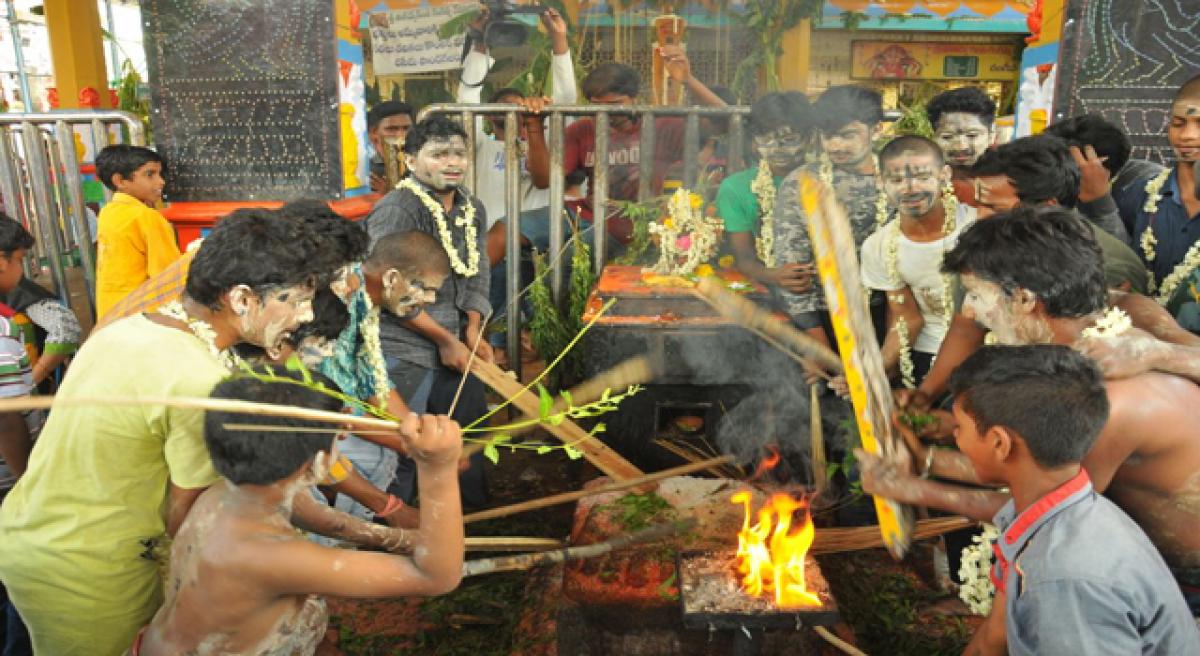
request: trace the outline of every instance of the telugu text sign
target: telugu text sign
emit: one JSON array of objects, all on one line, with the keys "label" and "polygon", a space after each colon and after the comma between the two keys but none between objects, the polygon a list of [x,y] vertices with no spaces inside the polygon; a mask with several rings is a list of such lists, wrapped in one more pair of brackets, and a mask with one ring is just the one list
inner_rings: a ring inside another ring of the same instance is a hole
[{"label": "telugu text sign", "polygon": [[459,34],[447,39],[440,38],[437,33],[439,28],[454,17],[478,7],[476,2],[458,2],[403,10],[380,12],[372,15],[369,20],[374,70],[377,75],[398,75],[440,71],[460,68],[465,34]]}]

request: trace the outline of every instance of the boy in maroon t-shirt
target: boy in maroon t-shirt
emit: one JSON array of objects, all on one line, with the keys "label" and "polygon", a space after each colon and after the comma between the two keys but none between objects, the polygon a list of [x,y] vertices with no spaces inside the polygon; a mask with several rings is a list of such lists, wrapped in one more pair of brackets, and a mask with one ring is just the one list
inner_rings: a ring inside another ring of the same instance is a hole
[{"label": "boy in maroon t-shirt", "polygon": [[[609,200],[638,200],[640,151],[639,146],[641,122],[632,114],[611,113],[609,117],[610,130],[608,156]],[[588,103],[608,105],[635,105],[638,101],[640,78],[635,69],[618,63],[605,63],[593,70],[583,81],[581,88]],[[652,190],[657,195],[669,168],[681,159],[683,154],[685,121],[683,117],[669,116],[654,119],[655,145]],[[595,125],[593,119],[579,119],[565,130],[563,167],[565,175],[580,169],[587,171],[589,181],[593,179],[593,169],[595,162]],[[668,74],[685,85],[699,104],[711,106],[725,106],[725,102],[691,74],[689,63],[681,48],[669,46],[662,48]],[[627,218],[609,215],[607,225],[608,233],[623,243],[627,243],[632,233],[632,224]],[[582,204],[586,214],[591,212],[593,188],[589,183],[587,200]]]}]

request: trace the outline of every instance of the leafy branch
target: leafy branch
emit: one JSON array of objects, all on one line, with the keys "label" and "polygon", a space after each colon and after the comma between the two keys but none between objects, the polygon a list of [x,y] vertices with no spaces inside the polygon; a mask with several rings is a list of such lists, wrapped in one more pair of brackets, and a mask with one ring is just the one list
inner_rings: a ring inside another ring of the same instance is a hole
[{"label": "leafy branch", "polygon": [[[537,378],[517,394],[524,394],[536,386],[539,397],[539,414],[537,418],[499,426],[479,426],[501,409],[511,403],[513,398],[507,399],[484,416],[462,429],[464,442],[481,445],[485,456],[494,463],[498,461],[500,448],[532,450],[541,455],[562,449],[572,460],[584,455],[577,447],[581,442],[606,430],[604,423],[597,423],[585,438],[561,445],[527,442],[514,442],[510,431],[537,425],[557,426],[569,419],[593,418],[615,410],[620,402],[642,389],[635,384],[619,394],[613,394],[611,390],[605,389],[599,400],[579,406],[575,406],[568,390],[560,393],[566,407],[556,410],[553,396],[540,382],[575,347],[586,332],[614,304],[614,300],[606,304],[588,324],[581,329],[558,356]],[[285,363],[285,370],[297,373],[298,378],[277,374],[270,368],[258,369],[243,361],[236,376],[252,378],[261,382],[288,384],[306,388],[341,401],[345,406],[384,420],[399,423],[400,419],[381,406],[376,406],[326,385],[314,377],[296,355]],[[478,438],[467,434],[488,436]]]},{"label": "leafy branch", "polygon": [[778,91],[780,84],[776,63],[782,52],[783,34],[800,24],[801,20],[819,18],[825,6],[823,0],[796,0],[789,2],[780,2],[776,0],[746,0],[744,11],[738,18],[749,34],[756,35],[750,55],[741,62],[735,71],[732,87],[742,97],[749,97],[757,77],[762,74],[767,91]]}]

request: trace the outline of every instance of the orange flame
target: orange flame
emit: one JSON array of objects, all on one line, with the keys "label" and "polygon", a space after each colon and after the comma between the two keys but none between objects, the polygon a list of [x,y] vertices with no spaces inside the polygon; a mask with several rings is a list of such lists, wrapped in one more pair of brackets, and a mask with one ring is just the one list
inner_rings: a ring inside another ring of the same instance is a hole
[{"label": "orange flame", "polygon": [[[740,491],[731,496],[731,502],[744,505],[744,524],[738,535],[738,570],[743,575],[742,584],[747,593],[756,597],[772,590],[776,604],[780,608],[810,607],[823,605],[818,596],[806,589],[805,562],[807,553],[814,539],[814,528],[805,502],[781,493],[774,494],[758,512],[758,523],[750,525],[752,494],[748,491]],[[793,531],[793,514],[799,510],[803,510],[803,521]]]},{"label": "orange flame", "polygon": [[761,459],[755,471],[748,481],[754,481],[758,479],[767,472],[773,470],[779,463],[781,459],[781,453],[775,444],[770,444],[766,446],[770,453]]}]

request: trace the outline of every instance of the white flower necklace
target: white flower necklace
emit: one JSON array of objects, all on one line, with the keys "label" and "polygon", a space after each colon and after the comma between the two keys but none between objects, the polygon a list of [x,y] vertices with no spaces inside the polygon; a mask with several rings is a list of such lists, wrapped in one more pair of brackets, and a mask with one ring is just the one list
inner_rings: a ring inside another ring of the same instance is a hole
[{"label": "white flower necklace", "polygon": [[983,616],[990,614],[995,590],[991,577],[993,561],[993,544],[999,536],[999,531],[995,525],[984,523],[982,534],[972,537],[973,545],[965,547],[962,552],[959,574],[962,583],[959,590],[959,595],[973,613]]},{"label": "white flower necklace", "polygon": [[750,187],[752,192],[758,200],[760,219],[759,235],[755,242],[757,255],[766,267],[775,267],[775,255],[773,250],[774,238],[774,217],[773,212],[775,205],[777,192],[772,174],[767,160],[763,157],[759,163],[757,173]]},{"label": "white flower necklace", "polygon": [[1166,168],[1157,176],[1148,180],[1144,188],[1147,195],[1143,208],[1144,211],[1150,214],[1157,212],[1158,204],[1162,197],[1161,190],[1172,172],[1172,168]]},{"label": "white flower necklace", "polygon": [[[1156,300],[1164,306],[1168,303],[1178,287],[1188,276],[1193,270],[1200,266],[1200,240],[1188,250],[1183,259],[1162,282],[1158,290]],[[1153,273],[1150,280],[1153,281]],[[1154,292],[1153,288],[1149,291]]]},{"label": "white flower necklace", "polygon": [[386,407],[387,397],[391,389],[390,382],[385,359],[382,351],[380,337],[380,309],[374,306],[368,295],[364,293],[363,295],[367,308],[367,312],[360,325],[360,333],[368,362],[371,368],[374,381],[374,389],[377,395],[380,407]]},{"label": "white flower necklace", "polygon": [[192,334],[204,344],[213,356],[227,369],[231,371],[239,370],[244,361],[230,349],[221,349],[216,346],[216,332],[209,323],[188,315],[181,302],[174,301],[159,308],[156,312],[162,315],[184,323]]},{"label": "white flower necklace", "polygon": [[1087,338],[1109,338],[1116,337],[1132,328],[1132,321],[1128,314],[1119,308],[1113,307],[1091,325],[1081,331],[1081,336]]},{"label": "white flower necklace", "polygon": [[[899,364],[902,383],[909,389],[915,388],[914,367],[911,357],[911,346],[906,323],[902,318],[898,318],[895,328],[899,343]],[[885,254],[888,276],[893,285],[904,285],[899,269],[899,243],[902,234],[899,217],[889,224],[888,240],[885,247]],[[944,211],[942,239],[948,238],[956,228],[956,217],[958,202],[951,185],[943,187],[942,202]],[[948,327],[953,317],[953,274],[942,274],[942,306],[940,310]],[[903,303],[904,295],[888,296],[893,302]]]},{"label": "white flower necklace", "polygon": [[476,213],[473,202],[467,201],[462,213],[455,221],[455,225],[464,228],[468,263],[464,263],[460,258],[447,222],[443,205],[426,192],[423,187],[410,177],[398,184],[396,189],[407,189],[427,208],[434,217],[441,242],[450,260],[453,271],[457,274],[468,278],[476,275],[479,271],[479,255],[477,241],[477,228],[474,221]]},{"label": "white flower necklace", "polygon": [[[1169,168],[1163,170],[1160,174],[1148,180],[1144,188],[1147,195],[1143,208],[1145,213],[1152,215],[1158,211],[1158,203],[1162,197],[1161,189],[1165,184],[1171,172]],[[1153,262],[1157,255],[1156,250],[1157,240],[1153,230],[1153,217],[1151,217],[1140,237],[1139,244],[1146,262]],[[1154,294],[1156,282],[1153,272],[1148,272],[1148,291]]]},{"label": "white flower necklace", "polygon": [[[916,389],[915,368],[912,358],[912,353],[906,320],[902,317],[898,317],[894,328],[898,338],[899,349],[899,366],[902,385],[908,389]],[[899,294],[899,301],[903,303],[903,296]]]}]

